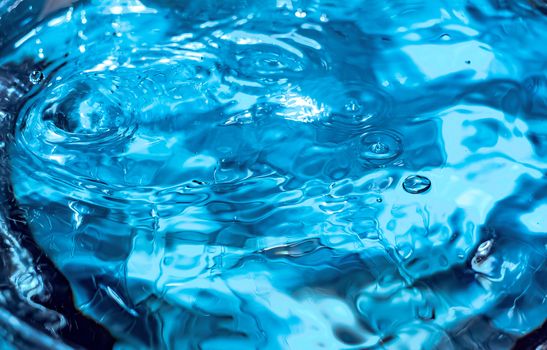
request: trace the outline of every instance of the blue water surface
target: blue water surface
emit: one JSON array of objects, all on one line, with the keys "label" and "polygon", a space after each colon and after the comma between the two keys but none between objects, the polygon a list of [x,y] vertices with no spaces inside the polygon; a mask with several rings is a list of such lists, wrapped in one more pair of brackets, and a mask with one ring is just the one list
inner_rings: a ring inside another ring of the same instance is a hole
[{"label": "blue water surface", "polygon": [[0,63],[19,62],[31,58],[46,68],[27,72],[32,85],[17,116],[14,142],[9,145],[13,190],[30,226],[34,239],[70,282],[78,309],[114,334],[117,349],[508,349],[522,336],[542,325],[547,316],[547,18],[541,1],[443,0],[335,1],[331,0],[119,1],[90,0],[56,10],[13,41]]}]

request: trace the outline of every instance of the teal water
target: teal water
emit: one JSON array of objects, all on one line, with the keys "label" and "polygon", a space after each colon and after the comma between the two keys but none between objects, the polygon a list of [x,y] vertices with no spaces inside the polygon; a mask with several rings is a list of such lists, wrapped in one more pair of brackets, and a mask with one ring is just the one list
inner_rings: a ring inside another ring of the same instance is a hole
[{"label": "teal water", "polygon": [[509,349],[519,338],[544,324],[547,313],[547,65],[545,4],[539,1],[290,1],[91,1],[56,9],[35,22],[21,24],[20,35],[5,36],[0,65],[32,59],[37,66],[24,73],[31,85],[19,99],[13,142],[2,146],[8,148],[14,194],[36,242],[70,282],[77,308],[113,333],[117,349]]}]

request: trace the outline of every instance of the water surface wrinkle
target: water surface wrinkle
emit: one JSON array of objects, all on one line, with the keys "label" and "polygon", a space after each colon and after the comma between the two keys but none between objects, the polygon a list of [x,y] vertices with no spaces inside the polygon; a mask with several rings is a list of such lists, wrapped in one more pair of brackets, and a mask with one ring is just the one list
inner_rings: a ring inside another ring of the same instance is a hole
[{"label": "water surface wrinkle", "polygon": [[[91,0],[28,10],[28,18],[0,40],[0,85],[3,98],[0,116],[14,125],[2,133],[3,179],[9,186],[30,238],[72,293],[76,316],[88,324],[62,346],[92,348],[93,336],[78,343],[77,334],[92,328],[104,348],[127,349],[488,349],[534,348],[545,342],[547,306],[547,52],[542,43],[547,42],[546,8],[543,1],[458,0],[454,1],[396,0],[379,1],[285,0],[170,1],[164,0]],[[59,309],[50,315],[56,323],[42,334],[58,336],[63,322],[76,323]],[[17,84],[7,68],[18,66],[25,85]],[[0,23],[4,28],[9,18],[0,4]],[[0,301],[0,330],[5,308]]]}]

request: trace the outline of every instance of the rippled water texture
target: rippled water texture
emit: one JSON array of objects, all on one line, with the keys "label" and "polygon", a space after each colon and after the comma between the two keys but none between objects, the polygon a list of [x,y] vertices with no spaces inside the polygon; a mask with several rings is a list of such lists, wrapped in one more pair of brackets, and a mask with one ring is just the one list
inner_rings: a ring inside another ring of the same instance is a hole
[{"label": "rippled water texture", "polygon": [[[3,180],[11,184],[22,222],[26,222],[36,243],[69,282],[77,309],[112,333],[118,349],[509,349],[521,337],[542,326],[547,316],[547,269],[547,7],[541,0],[370,1],[292,0],[114,1],[90,0],[67,7],[67,1],[48,2],[33,20],[13,22],[2,38],[0,87],[5,90],[0,117],[14,126],[3,131]],[[14,279],[28,299],[39,304],[40,279]],[[45,330],[54,336],[63,326],[63,315]],[[0,328],[9,324],[0,303]],[[11,15],[3,8],[4,25]]]}]

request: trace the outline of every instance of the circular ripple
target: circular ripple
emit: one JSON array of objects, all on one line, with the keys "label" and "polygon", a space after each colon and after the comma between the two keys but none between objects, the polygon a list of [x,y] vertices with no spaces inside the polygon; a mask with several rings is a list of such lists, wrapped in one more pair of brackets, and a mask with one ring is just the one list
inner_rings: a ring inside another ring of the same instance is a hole
[{"label": "circular ripple", "polygon": [[389,130],[373,130],[375,131],[370,131],[362,135],[359,141],[359,158],[365,163],[377,166],[381,166],[393,161],[402,153],[403,147],[401,137],[396,132]]},{"label": "circular ripple", "polygon": [[[242,22],[232,30],[218,35],[215,44],[221,48],[222,56],[233,59],[225,61],[231,70],[227,79],[239,88],[246,89],[257,95],[264,93],[261,89],[266,88],[270,89],[276,86],[301,86],[303,82],[312,78],[313,74],[329,70],[327,53],[323,47],[310,36],[310,33],[298,30],[288,31],[285,27],[271,28],[271,21],[265,21],[261,19]],[[292,16],[287,17],[282,15],[279,20],[289,24]],[[261,29],[272,33],[268,35],[261,33]]]},{"label": "circular ripple", "polygon": [[[321,102],[328,106],[329,112],[329,117],[325,120],[324,124],[329,128],[329,132],[338,134],[342,139],[352,138],[356,136],[361,135],[370,127],[372,121],[377,119],[386,117],[390,114],[393,104],[391,96],[380,88],[371,84],[352,82],[341,84],[335,81],[325,80],[315,88],[322,97]],[[324,91],[332,91],[328,94],[324,94]]]},{"label": "circular ripple", "polygon": [[[38,85],[32,97],[28,99],[18,114],[16,133],[18,151],[28,164],[29,169],[36,168],[48,169],[46,181],[74,184],[83,189],[89,182],[101,183],[104,188],[124,186],[144,186],[152,184],[166,186],[183,183],[192,179],[181,170],[164,175],[158,175],[171,165],[165,164],[178,152],[184,152],[181,140],[168,137],[184,130],[192,131],[192,126],[199,122],[199,118],[220,105],[216,95],[220,80],[215,57],[204,52],[181,50],[176,51],[158,46],[152,49],[135,50],[128,63],[120,62],[113,57],[97,57],[87,56],[86,60],[68,60],[45,72],[48,80]],[[149,177],[137,175],[144,169],[148,170]],[[215,124],[215,119],[205,122]]]},{"label": "circular ripple", "polygon": [[59,148],[71,149],[81,147],[91,149],[106,144],[112,144],[127,138],[133,133],[136,126],[134,122],[134,112],[127,96],[133,95],[130,90],[117,91],[121,88],[118,81],[82,74],[73,79],[64,81],[61,79],[58,84],[51,83],[34,98],[22,111],[19,121],[20,142],[27,146],[29,150],[39,157],[50,157],[54,153],[60,152]]},{"label": "circular ripple", "polygon": [[251,49],[247,49],[239,54],[239,71],[246,77],[252,78],[258,76],[266,78],[270,78],[270,82],[284,78],[290,77],[294,73],[298,73],[304,71],[305,67],[305,61],[296,55],[283,50],[274,46],[268,45],[260,46],[256,45]]}]

